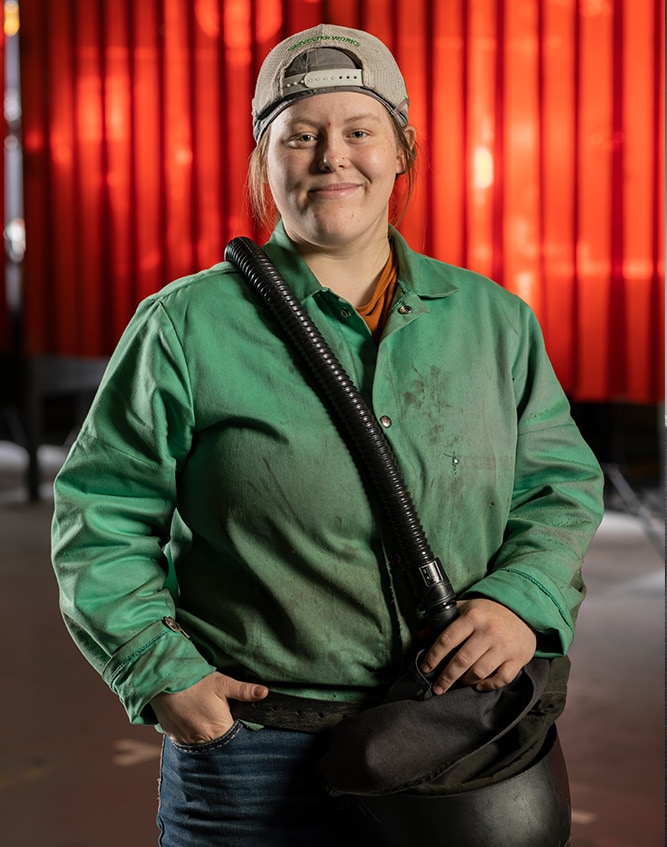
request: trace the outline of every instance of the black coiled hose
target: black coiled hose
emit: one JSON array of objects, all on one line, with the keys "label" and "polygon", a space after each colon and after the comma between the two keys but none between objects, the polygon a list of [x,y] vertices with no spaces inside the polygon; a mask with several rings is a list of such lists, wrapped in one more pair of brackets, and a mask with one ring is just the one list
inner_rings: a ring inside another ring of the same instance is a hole
[{"label": "black coiled hose", "polygon": [[372,412],[321,334],[284,279],[260,247],[249,238],[239,237],[229,242],[224,257],[236,266],[249,286],[269,308],[285,334],[299,352],[320,386],[329,405],[346,431],[351,443],[366,466],[388,519],[420,610],[433,631],[438,633],[456,617],[456,598],[452,587],[430,547],[410,496],[385,435]]}]

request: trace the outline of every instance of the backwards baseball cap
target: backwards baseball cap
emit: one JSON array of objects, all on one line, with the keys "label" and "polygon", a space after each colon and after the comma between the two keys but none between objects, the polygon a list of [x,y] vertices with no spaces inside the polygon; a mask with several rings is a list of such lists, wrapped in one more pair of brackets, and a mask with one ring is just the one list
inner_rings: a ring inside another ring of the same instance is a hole
[{"label": "backwards baseball cap", "polygon": [[355,91],[367,94],[381,102],[400,125],[406,126],[408,122],[408,99],[405,81],[391,52],[381,40],[364,31],[325,24],[321,24],[288,37],[271,50],[260,69],[252,102],[253,134],[256,141],[260,140],[270,123],[285,109],[299,98],[334,91]]}]

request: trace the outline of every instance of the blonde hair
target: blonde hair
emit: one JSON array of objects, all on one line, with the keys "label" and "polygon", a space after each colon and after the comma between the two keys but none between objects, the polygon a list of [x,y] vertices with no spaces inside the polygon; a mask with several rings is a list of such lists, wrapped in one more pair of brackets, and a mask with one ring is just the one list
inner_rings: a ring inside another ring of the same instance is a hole
[{"label": "blonde hair", "polygon": [[[266,165],[271,127],[270,125],[249,157],[247,183],[248,202],[255,222],[260,228],[271,231],[280,218],[266,178]],[[415,189],[417,175],[416,168],[416,147],[411,141],[402,126],[393,120],[391,121],[398,144],[405,157],[405,170],[397,176],[395,187],[390,199],[390,223],[397,227],[405,214]],[[404,181],[397,178],[404,177]]]}]

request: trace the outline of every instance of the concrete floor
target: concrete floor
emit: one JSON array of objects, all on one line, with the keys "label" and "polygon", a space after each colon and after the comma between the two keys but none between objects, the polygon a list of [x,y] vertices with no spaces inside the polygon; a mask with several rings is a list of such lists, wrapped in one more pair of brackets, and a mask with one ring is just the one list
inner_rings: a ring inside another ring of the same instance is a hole
[{"label": "concrete floor", "polygon": [[[44,447],[41,458],[46,469],[42,503],[27,504],[23,487],[24,456],[14,446],[0,442],[0,617],[4,636],[0,642],[2,740],[0,744],[0,847],[147,847],[156,843],[155,814],[159,741],[153,729],[130,727],[117,701],[72,645],[58,615],[55,584],[49,563],[50,479],[62,458],[61,450]],[[568,708],[559,725],[569,770],[574,811],[574,847],[661,847],[664,843],[664,559],[639,520],[625,513],[609,511],[585,561],[589,595],[581,611],[577,639],[572,651],[573,670]],[[655,531],[661,535],[661,522],[655,522]]]}]

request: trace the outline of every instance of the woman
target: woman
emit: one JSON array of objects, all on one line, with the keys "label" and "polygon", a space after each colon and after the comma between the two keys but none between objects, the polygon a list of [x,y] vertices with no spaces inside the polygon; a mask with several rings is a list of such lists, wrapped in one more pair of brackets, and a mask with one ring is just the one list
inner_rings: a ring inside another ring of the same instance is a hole
[{"label": "woman", "polygon": [[[65,621],[81,649],[123,702],[132,723],[158,723],[165,736],[159,817],[162,846],[350,844],[357,824],[319,788],[314,771],[326,735],[311,732],[315,713],[333,715],[378,701],[415,650],[418,621],[405,575],[390,562],[377,509],[345,444],[289,349],[230,264],[225,263],[175,282],[142,303],[119,343],[87,420],[56,482],[53,552]],[[487,279],[414,253],[388,221],[396,187],[413,178],[415,140],[403,78],[387,47],[366,32],[325,25],[291,36],[271,51],[259,73],[253,105],[254,153],[250,171],[255,207],[265,217],[274,205],[280,219],[265,251],[287,280],[383,424],[429,537],[460,597],[459,617],[426,651],[423,670],[440,667],[433,691],[442,695],[456,682],[488,691],[506,686],[534,656],[555,657],[566,653],[583,593],[580,564],[601,516],[601,474],[575,426],[547,358],[535,319],[525,304]],[[270,708],[248,710],[242,703],[284,704],[279,695],[299,698],[293,717],[271,726]]]}]

